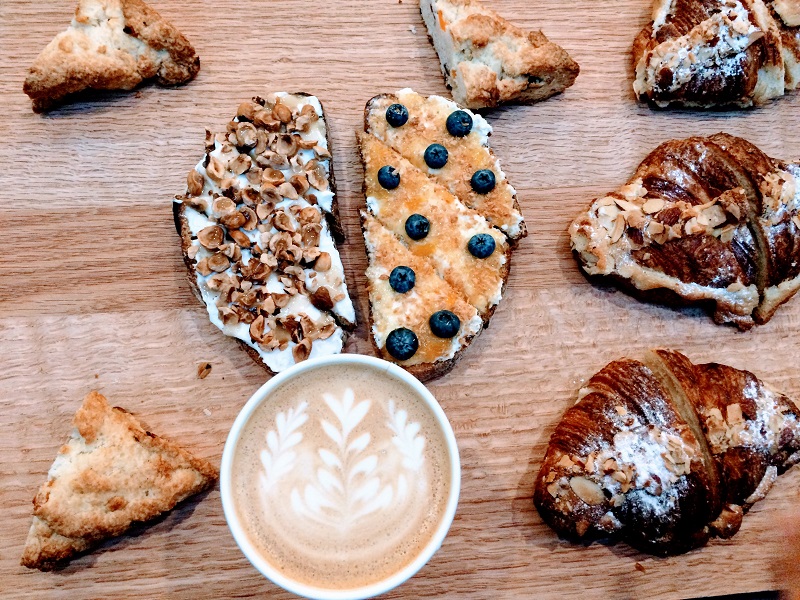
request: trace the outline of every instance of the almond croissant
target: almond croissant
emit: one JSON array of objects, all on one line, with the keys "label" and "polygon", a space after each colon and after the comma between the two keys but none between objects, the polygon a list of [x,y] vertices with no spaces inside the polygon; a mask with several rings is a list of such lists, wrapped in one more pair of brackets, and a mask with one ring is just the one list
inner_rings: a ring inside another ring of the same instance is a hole
[{"label": "almond croissant", "polygon": [[771,390],[751,373],[715,363],[695,365],[679,352],[655,349],[642,361],[623,359],[612,362],[595,375],[579,393],[579,402],[567,411],[552,436],[536,482],[534,502],[544,521],[560,534],[572,540],[599,538],[621,539],[643,551],[659,555],[677,554],[705,544],[713,536],[727,538],[738,532],[744,513],[756,502],[764,498],[779,474],[800,461],[800,409],[788,398]]},{"label": "almond croissant", "polygon": [[800,85],[800,0],[658,0],[654,5],[652,23],[643,29],[634,42],[633,55],[635,74],[634,90],[641,99],[663,107],[671,104],[703,108],[725,105],[744,107],[763,104]]},{"label": "almond croissant", "polygon": [[716,322],[737,324],[743,330],[768,321],[779,307],[800,289],[800,163],[790,163],[771,158],[743,139],[722,133],[705,138],[699,137],[664,142],[643,161],[627,185],[593,202],[587,211],[578,216],[570,227],[571,245],[584,271],[591,276],[610,276],[632,293],[645,299],[677,304],[698,303],[713,306]]}]

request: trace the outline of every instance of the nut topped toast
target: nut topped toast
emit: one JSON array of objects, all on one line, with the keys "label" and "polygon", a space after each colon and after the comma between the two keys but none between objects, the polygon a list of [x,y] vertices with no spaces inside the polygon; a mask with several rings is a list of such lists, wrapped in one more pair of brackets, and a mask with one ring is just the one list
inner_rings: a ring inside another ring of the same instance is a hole
[{"label": "nut topped toast", "polygon": [[[500,228],[514,243],[525,236],[527,232],[514,189],[507,180],[498,160],[488,146],[488,139],[492,132],[491,126],[481,117],[444,98],[437,96],[423,97],[408,88],[393,94],[385,94],[374,97],[367,104],[365,112],[365,131],[373,135],[398,152],[415,166],[443,185],[469,207],[479,212],[494,226]],[[434,155],[429,149],[433,143],[445,149]]]},{"label": "nut topped toast", "polygon": [[745,140],[726,134],[665,142],[645,158],[630,181],[620,189],[594,201],[588,211],[577,217],[570,227],[572,247],[586,274],[612,277],[637,296],[673,303],[712,304],[716,322],[732,323],[744,330],[770,319],[779,305],[800,290],[800,165],[772,159]]},{"label": "nut topped toast", "polygon": [[205,157],[187,176],[187,194],[176,198],[176,220],[192,287],[207,309],[212,322],[227,335],[237,338],[253,359],[274,374],[308,358],[340,353],[349,330],[355,326],[355,311],[346,286],[343,266],[333,236],[340,229],[325,118],[320,102],[312,95],[279,93],[242,103],[226,131],[215,135],[207,132]]},{"label": "nut topped toast", "polygon": [[373,217],[362,211],[362,224],[369,263],[366,273],[369,292],[372,340],[380,355],[388,360],[395,361],[423,381],[444,374],[453,368],[464,350],[481,331],[482,321],[474,307],[465,300],[462,295],[437,274],[430,261],[414,254],[391,232]]},{"label": "nut topped toast", "polygon": [[37,57],[29,72],[24,84],[24,92],[32,99],[34,112],[42,112],[50,109],[69,95],[86,89],[105,90],[121,89],[129,91],[147,79],[156,78],[160,85],[174,85],[186,83],[195,77],[200,67],[199,59],[193,47],[179,31],[142,0],[79,0],[70,28],[55,37]]},{"label": "nut topped toast", "polygon": [[[365,171],[365,190],[367,209],[415,254],[429,259],[440,276],[463,294],[487,322],[501,298],[503,289],[509,273],[510,247],[503,233],[493,227],[477,212],[468,208],[449,192],[375,137],[362,132],[359,136],[360,148]],[[493,250],[486,255],[475,255],[470,250],[471,240],[486,237]],[[396,186],[388,190],[384,179],[389,169],[396,179]]]},{"label": "nut topped toast", "polygon": [[48,473],[48,478],[34,498],[34,516],[21,561],[23,566],[47,570],[95,546],[105,539],[123,534],[135,523],[148,521],[175,507],[179,502],[212,486],[218,475],[217,470],[208,462],[193,456],[175,444],[146,431],[134,416],[119,407],[111,407],[103,396],[91,391],[73,418],[74,429],[68,441],[61,448]]},{"label": "nut topped toast", "polygon": [[420,9],[430,37],[439,57],[443,73],[455,101],[471,109],[494,107],[506,102],[526,103],[539,101],[561,92],[573,85],[580,68],[564,49],[552,42],[540,31],[525,32],[476,0],[421,0]]}]

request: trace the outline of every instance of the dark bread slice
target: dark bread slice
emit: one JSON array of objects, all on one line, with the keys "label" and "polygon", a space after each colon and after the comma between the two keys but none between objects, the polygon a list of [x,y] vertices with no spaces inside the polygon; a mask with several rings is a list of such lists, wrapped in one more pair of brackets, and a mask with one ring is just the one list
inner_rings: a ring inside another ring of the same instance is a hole
[{"label": "dark bread slice", "polygon": [[[481,116],[461,107],[452,101],[438,96],[424,97],[410,90],[402,90],[395,94],[380,94],[369,100],[365,108],[365,132],[373,135],[401,154],[408,161],[444,186],[467,206],[479,212],[493,225],[505,233],[514,245],[527,234],[527,227],[523,218],[515,190],[506,179],[499,162],[488,143],[492,128]],[[465,110],[473,119],[473,129],[466,137],[456,138],[448,133],[445,123],[450,113],[457,110]],[[449,151],[448,161],[444,168],[434,171],[428,168],[423,159],[424,149],[431,143],[441,144]],[[497,178],[496,188],[488,194],[478,194],[473,191],[469,183],[473,173],[480,169],[491,169]],[[398,129],[389,127],[385,118],[386,108],[395,103],[407,105],[410,120]]]},{"label": "dark bread slice", "polygon": [[[214,183],[207,174],[210,160],[210,153],[215,147],[219,150],[219,140],[207,133],[207,153],[205,158],[189,175],[188,183],[190,193],[192,189],[192,178],[196,178],[199,174],[204,183],[199,196],[190,194],[178,197],[173,205],[173,213],[176,229],[181,238],[181,247],[187,270],[189,282],[195,296],[205,305],[202,292],[198,285],[198,261],[190,255],[190,247],[198,245],[196,232],[193,232],[187,217],[189,211],[199,213],[203,218],[207,217],[205,210],[214,197],[208,195]],[[284,267],[300,266],[305,274],[313,272],[323,279],[329,275],[336,280],[335,272],[340,275],[342,293],[348,294],[344,283],[344,272],[335,247],[335,239],[343,239],[342,227],[338,215],[338,202],[332,168],[332,161],[329,156],[324,159],[320,158],[320,162],[324,162],[327,179],[328,200],[330,204],[326,209],[321,205],[314,209],[317,215],[323,215],[324,219],[317,217],[315,222],[319,224],[317,238],[333,258],[333,270],[327,269],[322,273],[321,262],[319,272],[312,271],[317,265],[316,258],[294,260],[291,255],[275,254],[274,250],[263,248],[264,255],[273,255],[279,257],[275,262],[280,264],[279,271],[281,275],[285,274]],[[243,210],[247,205],[256,210],[261,204],[270,204],[270,198],[281,203],[283,213],[291,212],[290,208],[307,209],[317,203],[316,194],[321,193],[311,188],[300,194],[298,200],[288,200],[286,195],[274,193],[265,197],[258,190],[258,184],[248,184],[244,187],[254,192],[255,196],[248,196],[240,190],[235,192],[222,190],[223,194],[218,199],[222,199],[226,196],[231,196],[239,211]],[[337,291],[328,285],[331,295],[319,297],[314,293],[300,293],[299,295],[307,296],[313,306],[332,319],[331,323],[335,322],[337,331],[336,335],[341,337],[341,347],[343,348],[349,331],[355,327],[355,313],[347,314],[332,305],[331,297]],[[269,120],[269,116],[261,115],[254,117],[253,112],[259,113],[266,102],[260,98],[255,98],[251,103],[245,102],[240,106],[237,116],[229,125],[227,134],[221,134],[223,140],[230,135],[236,136],[236,128],[241,124],[249,124],[255,118],[260,126]],[[233,336],[253,359],[272,375],[275,371],[266,364],[256,349],[240,339]],[[303,329],[294,327],[283,331],[282,323],[276,333],[286,338],[287,333],[293,343],[301,342],[306,334]],[[278,97],[278,103],[288,102],[297,104],[297,99],[312,98],[314,102],[319,102],[309,94],[300,93]],[[276,213],[274,207],[267,218],[262,218],[259,222],[272,224]],[[292,212],[295,230],[300,231],[303,221],[300,221],[298,215]],[[320,135],[327,133],[327,121],[322,112],[321,119],[326,123]],[[292,124],[301,116],[295,111],[292,118]],[[309,247],[305,239],[300,245],[300,250]],[[228,231],[225,243],[234,243]],[[251,332],[250,340],[254,343],[262,343],[256,341]],[[295,355],[295,360],[304,360],[302,356]],[[250,251],[248,246],[242,246],[241,249]],[[282,231],[273,230],[277,236]],[[210,221],[219,223],[215,217]],[[329,235],[329,244],[324,238]],[[269,319],[268,314],[264,311],[263,315]],[[250,201],[255,197],[255,205]],[[263,182],[260,189],[265,189]],[[279,315],[279,310],[272,314]],[[298,173],[297,169],[290,172]],[[268,109],[274,104],[268,104]],[[198,193],[198,187],[193,190]],[[314,150],[315,157],[318,151]],[[348,298],[346,304],[350,304]],[[313,192],[314,198],[310,197]],[[312,342],[312,347],[316,337]]]},{"label": "dark bread slice", "polygon": [[[369,295],[369,316],[370,338],[377,354],[383,358],[394,362],[423,381],[443,375],[453,369],[465,350],[482,330],[482,322],[475,308],[466,301],[461,293],[438,275],[432,263],[424,257],[413,254],[396,236],[373,217],[362,210],[361,220],[369,266],[366,272]],[[385,348],[385,340],[391,330],[406,327],[414,332],[419,342],[419,349],[409,360],[397,361]],[[456,339],[437,338],[430,330],[428,320],[433,313],[440,310],[448,310],[459,316],[461,327]],[[389,275],[396,266],[405,266],[414,270],[416,281],[414,288],[403,294],[396,292],[389,283]],[[458,347],[454,353],[454,344]]]}]

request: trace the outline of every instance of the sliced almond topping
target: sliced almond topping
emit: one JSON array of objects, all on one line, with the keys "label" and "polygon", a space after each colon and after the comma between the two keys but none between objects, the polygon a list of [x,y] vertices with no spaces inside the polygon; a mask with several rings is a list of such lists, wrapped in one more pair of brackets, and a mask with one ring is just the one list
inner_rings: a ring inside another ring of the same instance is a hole
[{"label": "sliced almond topping", "polygon": [[599,485],[590,479],[583,477],[572,477],[569,483],[570,487],[575,494],[585,503],[593,506],[603,504],[605,500],[605,496]]},{"label": "sliced almond topping", "polygon": [[737,403],[729,404],[726,408],[727,421],[731,424],[743,423],[743,415],[741,405]]},{"label": "sliced almond topping", "polygon": [[611,239],[612,243],[615,243],[621,238],[625,228],[625,220],[623,214],[618,214],[616,220],[614,229],[611,235]]},{"label": "sliced almond topping", "polygon": [[560,459],[556,464],[567,469],[571,468],[575,464],[570,458],[568,455],[563,455]]},{"label": "sliced almond topping", "polygon": [[664,200],[656,198],[651,198],[646,201],[642,207],[642,210],[647,214],[654,214],[660,212],[664,208],[665,204]]}]

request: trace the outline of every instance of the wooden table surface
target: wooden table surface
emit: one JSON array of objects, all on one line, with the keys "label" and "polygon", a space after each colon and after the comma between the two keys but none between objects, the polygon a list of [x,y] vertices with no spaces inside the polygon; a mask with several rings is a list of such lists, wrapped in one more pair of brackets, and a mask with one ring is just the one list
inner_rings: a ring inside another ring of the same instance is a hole
[{"label": "wooden table surface", "polygon": [[[250,567],[228,533],[217,488],[133,536],[123,537],[51,574],[23,569],[18,563],[30,522],[31,500],[70,428],[70,420],[86,392],[95,389],[139,416],[152,430],[217,463],[229,428],[243,403],[265,380],[265,373],[213,326],[187,286],[171,213],[171,198],[185,189],[185,175],[201,156],[204,127],[222,128],[242,99],[271,90],[304,91],[318,95],[325,104],[332,133],[342,212],[348,240],[341,249],[362,325],[347,346],[350,352],[371,352],[365,330],[364,251],[356,214],[363,201],[354,132],[361,124],[364,103],[375,94],[410,86],[422,93],[446,93],[437,61],[414,0],[212,0],[156,0],[153,5],[192,40],[203,62],[198,78],[174,91],[151,86],[72,105],[45,116],[35,115],[21,89],[27,68],[44,45],[70,21],[74,0],[0,0],[0,323],[0,596],[12,598],[178,598],[287,597]],[[704,313],[642,304],[625,295],[587,283],[570,255],[566,229],[573,216],[593,198],[621,185],[650,150],[667,139],[723,130],[747,138],[775,157],[799,155],[800,95],[785,97],[762,109],[735,113],[656,112],[634,102],[629,52],[633,37],[650,16],[649,0],[495,0],[494,7],[525,28],[540,28],[575,57],[582,70],[574,88],[542,104],[489,111],[494,149],[516,189],[531,232],[515,256],[508,291],[491,324],[452,373],[430,385],[454,425],[463,461],[462,495],[456,519],[441,550],[419,574],[386,597],[549,598],[677,598],[780,588],[786,584],[782,562],[789,546],[787,522],[800,519],[800,468],[787,473],[748,516],[738,536],[679,557],[657,560],[623,545],[579,547],[560,540],[542,522],[531,503],[532,485],[549,436],[583,380],[615,358],[660,345],[682,350],[696,361],[715,360],[751,370],[789,395],[800,398],[800,381],[795,366],[800,347],[800,298],[783,307],[770,323],[746,333],[715,325]],[[210,376],[200,381],[196,367],[204,360],[214,365]]]}]

